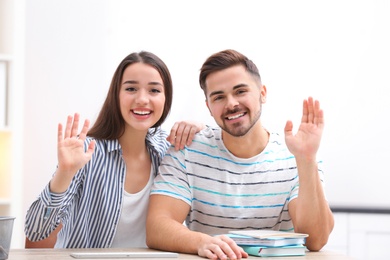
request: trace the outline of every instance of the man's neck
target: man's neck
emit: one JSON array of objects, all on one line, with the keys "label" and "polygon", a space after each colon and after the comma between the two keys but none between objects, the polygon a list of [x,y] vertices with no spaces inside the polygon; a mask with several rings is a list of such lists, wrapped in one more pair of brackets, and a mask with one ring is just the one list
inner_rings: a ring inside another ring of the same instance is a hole
[{"label": "man's neck", "polygon": [[240,137],[236,137],[231,135],[224,131],[222,131],[222,136],[223,142],[225,146],[231,153],[237,157],[242,158],[250,158],[255,156],[259,154],[264,150],[268,143],[269,139],[269,133],[263,128],[261,124],[257,124],[245,135]]}]

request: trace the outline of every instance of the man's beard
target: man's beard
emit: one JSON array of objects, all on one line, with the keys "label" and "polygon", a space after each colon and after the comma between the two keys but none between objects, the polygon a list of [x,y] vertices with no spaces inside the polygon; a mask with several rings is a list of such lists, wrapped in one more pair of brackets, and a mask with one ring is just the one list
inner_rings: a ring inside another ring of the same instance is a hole
[{"label": "man's beard", "polygon": [[[250,122],[249,126],[245,127],[242,122],[238,122],[233,124],[234,125],[226,126],[225,121],[226,116],[222,116],[222,125],[219,125],[224,131],[231,135],[235,137],[241,137],[245,135],[250,131],[260,118],[262,110],[261,103],[260,104],[260,108],[254,118]],[[240,110],[232,110],[225,113],[228,114],[232,114],[240,112]]]}]

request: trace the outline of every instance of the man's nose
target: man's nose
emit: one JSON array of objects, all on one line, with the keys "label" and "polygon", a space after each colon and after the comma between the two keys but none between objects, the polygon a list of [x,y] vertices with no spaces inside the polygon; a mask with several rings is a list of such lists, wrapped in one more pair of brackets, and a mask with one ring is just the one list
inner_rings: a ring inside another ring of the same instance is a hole
[{"label": "man's nose", "polygon": [[231,96],[227,96],[227,98],[226,109],[231,110],[233,110],[237,105],[238,107],[239,103],[237,99],[235,97]]}]

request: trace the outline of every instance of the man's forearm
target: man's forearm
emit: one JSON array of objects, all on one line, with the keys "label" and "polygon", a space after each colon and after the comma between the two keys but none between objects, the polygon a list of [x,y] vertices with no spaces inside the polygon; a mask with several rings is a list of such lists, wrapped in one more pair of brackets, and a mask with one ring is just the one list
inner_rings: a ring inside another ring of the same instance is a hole
[{"label": "man's forearm", "polygon": [[309,234],[306,245],[310,250],[320,250],[326,243],[334,225],[333,215],[326,200],[320,178],[318,172],[317,162],[302,162],[297,164],[298,165],[299,177],[300,181],[298,198],[296,200],[296,214],[294,223],[294,227],[297,232],[305,233]]},{"label": "man's forearm", "polygon": [[198,254],[198,248],[205,236],[209,236],[198,232],[191,231],[185,226],[181,224],[176,221],[169,218],[162,217],[158,219],[157,218],[150,222],[149,223],[147,229],[147,243],[148,247],[161,250],[192,254]]}]

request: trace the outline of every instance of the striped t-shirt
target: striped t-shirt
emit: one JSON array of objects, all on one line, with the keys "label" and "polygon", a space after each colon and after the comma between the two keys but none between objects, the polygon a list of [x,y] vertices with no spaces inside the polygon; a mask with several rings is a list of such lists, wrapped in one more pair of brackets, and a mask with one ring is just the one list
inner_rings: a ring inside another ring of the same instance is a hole
[{"label": "striped t-shirt", "polygon": [[[288,150],[282,137],[274,133],[270,134],[269,143],[260,154],[248,159],[239,158],[230,153],[224,145],[221,136],[221,128],[206,128],[196,135],[191,145],[180,151],[176,151],[171,147],[167,152],[159,168],[159,174],[156,178],[151,193],[170,196],[182,200],[190,205],[191,209],[186,219],[186,225],[192,230],[214,235],[225,233],[229,230],[246,229],[269,229],[289,231],[293,231],[293,225],[288,212],[288,202],[298,196],[299,181],[295,158]],[[323,180],[323,172],[319,169],[321,180]]]}]

